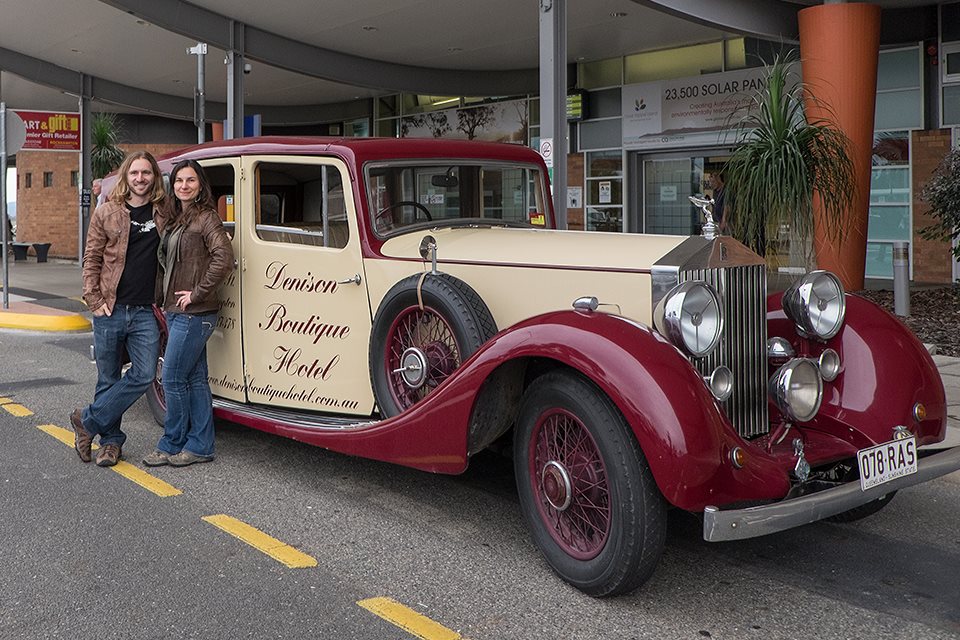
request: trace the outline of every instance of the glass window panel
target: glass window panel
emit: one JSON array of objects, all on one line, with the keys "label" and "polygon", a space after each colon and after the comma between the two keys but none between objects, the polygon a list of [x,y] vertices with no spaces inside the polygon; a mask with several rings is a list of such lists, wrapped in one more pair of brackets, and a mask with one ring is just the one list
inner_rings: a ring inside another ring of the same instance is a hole
[{"label": "glass window panel", "polygon": [[382,96],[377,99],[378,109],[378,117],[385,118],[399,115],[398,111],[399,103],[399,97],[396,93],[391,95]]},{"label": "glass window panel", "polygon": [[531,127],[539,126],[540,122],[540,102],[539,98],[532,98],[529,102],[529,114],[530,118],[529,123]]},{"label": "glass window panel", "polygon": [[910,226],[910,206],[871,206],[869,210],[868,240],[910,240],[911,233]]},{"label": "glass window panel", "polygon": [[618,57],[597,61],[580,63],[578,70],[578,83],[581,88],[590,89],[605,87],[618,86],[622,84],[622,59]]},{"label": "glass window panel", "polygon": [[911,197],[911,190],[909,168],[874,168],[871,175],[870,204],[909,204]]},{"label": "glass window panel", "polygon": [[875,135],[872,152],[872,162],[873,166],[904,165],[909,164],[909,133],[904,131],[896,132],[882,132]]},{"label": "glass window panel", "polygon": [[941,18],[940,23],[941,27],[942,41],[960,41],[960,3],[955,2],[941,4]]},{"label": "glass window panel", "polygon": [[617,205],[622,205],[622,180],[616,179],[605,180],[604,178],[599,180],[588,180],[586,185],[587,193],[587,204],[592,205],[606,205],[610,204]]},{"label": "glass window panel", "polygon": [[579,150],[602,149],[622,146],[622,131],[621,118],[607,120],[587,121],[579,123]]},{"label": "glass window panel", "polygon": [[943,121],[944,125],[956,126],[960,125],[960,85],[954,85],[952,86],[944,86],[942,91],[943,97]]},{"label": "glass window panel", "polygon": [[745,38],[737,38],[725,41],[726,61],[726,70],[732,70],[745,68],[747,67]]},{"label": "glass window panel", "polygon": [[871,278],[893,278],[892,252],[892,245],[889,243],[882,243],[868,242],[866,251],[865,272],[865,276]]},{"label": "glass window panel", "polygon": [[894,51],[880,52],[878,63],[877,91],[881,91],[894,89],[917,88],[921,87],[920,68],[920,48],[914,47],[909,49]]},{"label": "glass window panel", "polygon": [[589,207],[586,211],[585,229],[589,231],[620,232],[623,230],[622,213],[622,207]]},{"label": "glass window panel", "polygon": [[625,83],[630,84],[665,79],[693,76],[722,71],[723,57],[723,42],[717,42],[672,49],[638,53],[625,58]]},{"label": "glass window panel", "polygon": [[381,120],[377,122],[377,131],[376,135],[382,137],[398,137],[398,127],[399,119],[390,119],[388,120]]},{"label": "glass window panel", "polygon": [[874,129],[878,130],[912,128],[922,128],[922,115],[923,109],[921,89],[909,89],[911,90],[891,91],[877,94]]},{"label": "glass window panel", "polygon": [[946,59],[946,73],[951,76],[956,75],[960,76],[960,51],[956,52],[947,53],[945,57]]},{"label": "glass window panel", "polygon": [[621,88],[616,88],[599,91],[589,92],[585,98],[586,104],[586,114],[589,119],[611,117],[619,117],[621,114]]},{"label": "glass window panel", "polygon": [[587,155],[587,177],[598,177],[611,176],[622,177],[623,173],[622,168],[622,153],[618,150],[613,150],[609,151],[592,152]]}]

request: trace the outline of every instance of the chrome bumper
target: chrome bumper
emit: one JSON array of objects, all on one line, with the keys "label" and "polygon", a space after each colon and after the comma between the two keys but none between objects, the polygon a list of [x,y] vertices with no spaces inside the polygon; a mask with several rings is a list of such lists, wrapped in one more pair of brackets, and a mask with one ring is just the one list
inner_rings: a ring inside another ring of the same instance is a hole
[{"label": "chrome bumper", "polygon": [[704,510],[703,536],[705,540],[713,542],[745,539],[770,534],[817,521],[849,510],[896,490],[922,483],[953,472],[960,469],[960,446],[919,459],[917,472],[862,492],[858,481],[808,495],[767,505],[725,511],[708,505]]}]

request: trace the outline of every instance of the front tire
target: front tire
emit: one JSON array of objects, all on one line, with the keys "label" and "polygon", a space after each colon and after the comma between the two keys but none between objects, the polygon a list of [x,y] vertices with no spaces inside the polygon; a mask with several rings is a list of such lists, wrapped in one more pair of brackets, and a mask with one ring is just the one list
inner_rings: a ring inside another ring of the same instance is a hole
[{"label": "front tire", "polygon": [[521,508],[532,537],[552,569],[566,581],[590,596],[610,596],[626,593],[640,586],[652,575],[666,541],[666,506],[634,434],[610,399],[589,382],[571,371],[554,371],[535,380],[524,394],[514,436],[514,463]]}]

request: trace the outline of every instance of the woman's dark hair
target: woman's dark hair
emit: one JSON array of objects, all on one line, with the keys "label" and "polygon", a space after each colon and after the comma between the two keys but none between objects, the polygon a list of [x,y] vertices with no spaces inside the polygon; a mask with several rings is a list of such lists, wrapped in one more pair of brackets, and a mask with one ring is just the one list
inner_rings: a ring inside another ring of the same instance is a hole
[{"label": "woman's dark hair", "polygon": [[[194,160],[182,160],[174,166],[170,173],[169,180],[169,196],[171,204],[171,217],[170,224],[171,228],[179,226],[188,226],[202,210],[211,209],[216,210],[216,206],[209,180],[202,166]],[[176,197],[175,188],[175,181],[178,173],[186,167],[193,168],[198,178],[200,188],[196,199],[185,207],[181,201]]]}]

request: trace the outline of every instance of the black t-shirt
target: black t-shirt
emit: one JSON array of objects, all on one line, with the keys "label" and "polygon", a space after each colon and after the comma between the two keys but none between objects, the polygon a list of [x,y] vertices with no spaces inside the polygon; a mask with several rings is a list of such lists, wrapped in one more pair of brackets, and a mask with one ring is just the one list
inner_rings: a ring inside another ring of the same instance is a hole
[{"label": "black t-shirt", "polygon": [[149,305],[155,302],[155,282],[158,262],[157,255],[159,236],[152,216],[153,204],[149,203],[138,207],[130,207],[131,225],[125,264],[117,289],[117,304],[138,305]]}]

